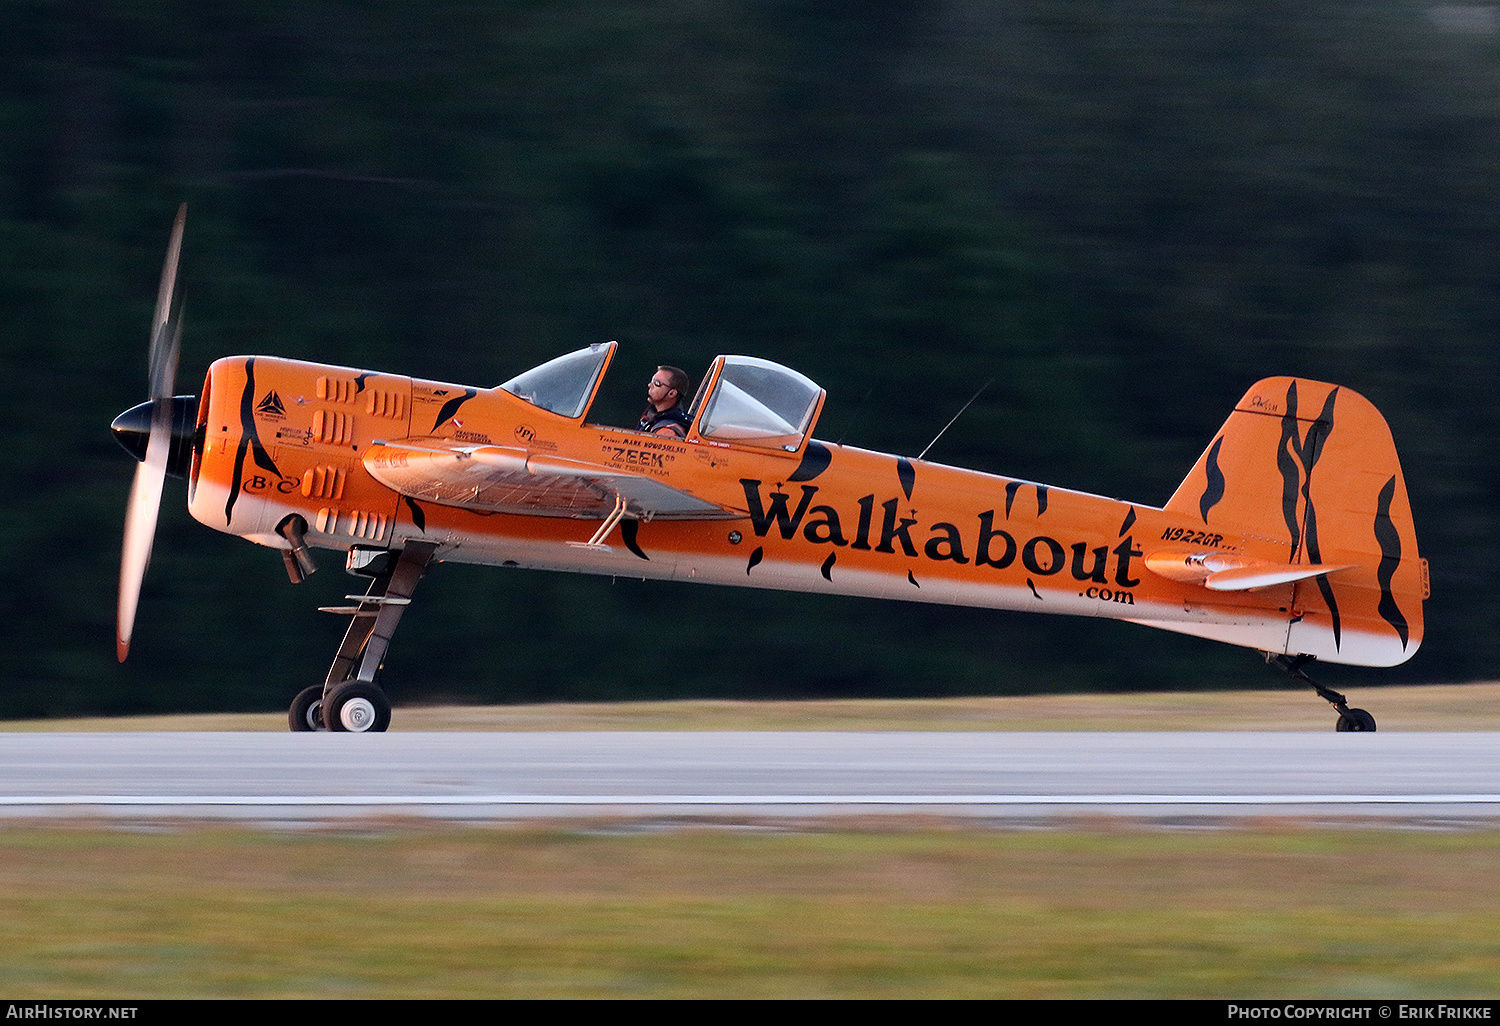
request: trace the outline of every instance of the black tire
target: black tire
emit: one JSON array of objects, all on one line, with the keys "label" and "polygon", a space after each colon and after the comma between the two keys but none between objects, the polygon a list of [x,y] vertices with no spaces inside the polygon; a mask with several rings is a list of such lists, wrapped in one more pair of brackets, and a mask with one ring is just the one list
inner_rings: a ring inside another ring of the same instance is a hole
[{"label": "black tire", "polygon": [[340,684],[330,692],[323,704],[324,719],[328,729],[335,732],[383,732],[387,730],[391,719],[391,706],[382,689],[372,682],[354,680]]},{"label": "black tire", "polygon": [[289,728],[294,732],[322,731],[327,729],[323,722],[321,708],[324,686],[318,685],[303,689],[294,699],[289,710]]},{"label": "black tire", "polygon": [[1362,709],[1352,708],[1338,718],[1335,731],[1342,732],[1375,732],[1377,728],[1373,715]]}]

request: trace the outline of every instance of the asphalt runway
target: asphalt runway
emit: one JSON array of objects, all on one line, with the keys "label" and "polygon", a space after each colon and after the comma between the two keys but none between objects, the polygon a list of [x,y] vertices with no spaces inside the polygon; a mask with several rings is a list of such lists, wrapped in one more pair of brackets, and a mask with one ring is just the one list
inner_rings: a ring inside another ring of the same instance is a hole
[{"label": "asphalt runway", "polygon": [[466,820],[606,817],[638,820],[683,816],[859,816],[922,813],[1017,820],[1101,813],[1156,818],[1244,816],[1391,817],[1417,821],[1500,819],[1500,734],[753,732],[643,732],[296,734],[271,733],[0,733],[0,816],[299,821],[390,815]]}]

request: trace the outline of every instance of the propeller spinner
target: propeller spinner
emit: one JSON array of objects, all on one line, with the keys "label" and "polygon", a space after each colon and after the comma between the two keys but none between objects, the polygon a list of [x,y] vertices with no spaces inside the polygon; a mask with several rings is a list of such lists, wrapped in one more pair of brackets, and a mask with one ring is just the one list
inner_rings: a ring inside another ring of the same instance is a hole
[{"label": "propeller spinner", "polygon": [[[117,658],[122,662],[127,658],[143,578],[149,562],[164,482],[170,463],[181,463],[181,440],[174,446],[174,435],[182,432],[181,422],[191,399],[192,415],[189,425],[196,419],[196,400],[191,397],[172,397],[181,335],[180,309],[174,304],[178,263],[185,223],[186,207],[183,203],[176,216],[163,269],[153,321],[149,353],[149,401],[119,416],[113,426],[117,437],[139,460],[126,513],[117,612]],[[142,426],[146,428],[144,452],[138,449]]]}]

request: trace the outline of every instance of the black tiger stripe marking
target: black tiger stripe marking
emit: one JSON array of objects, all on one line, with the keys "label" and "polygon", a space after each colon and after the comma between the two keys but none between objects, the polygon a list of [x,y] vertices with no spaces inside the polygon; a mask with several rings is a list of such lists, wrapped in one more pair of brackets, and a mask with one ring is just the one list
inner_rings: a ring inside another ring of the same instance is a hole
[{"label": "black tiger stripe marking", "polygon": [[1225,478],[1218,464],[1218,458],[1223,439],[1221,435],[1214,443],[1207,454],[1206,469],[1207,484],[1204,492],[1200,499],[1200,512],[1203,522],[1207,525],[1209,511],[1224,498],[1226,487]]},{"label": "black tiger stripe marking", "polygon": [[477,389],[467,388],[462,395],[451,398],[442,406],[430,432],[436,432],[439,427],[454,416],[463,404],[477,395]]},{"label": "black tiger stripe marking", "polygon": [[232,511],[243,488],[242,479],[246,454],[252,455],[256,465],[281,479],[282,475],[259,438],[255,422],[254,381],[255,356],[246,359],[246,382],[240,402],[241,435],[236,451],[233,474],[234,479],[225,508],[226,526],[232,522]]},{"label": "black tiger stripe marking", "polygon": [[786,480],[793,482],[799,482],[812,480],[819,476],[830,465],[832,454],[827,446],[817,441],[809,441],[806,447],[801,461],[796,469]]},{"label": "black tiger stripe marking", "polygon": [[628,550],[642,559],[649,561],[649,557],[638,543],[639,521],[632,519],[621,519],[620,524],[621,538]]},{"label": "black tiger stripe marking", "polygon": [[1402,548],[1399,532],[1390,515],[1390,509],[1394,496],[1396,480],[1394,474],[1382,488],[1378,497],[1378,507],[1374,523],[1374,533],[1381,550],[1382,556],[1377,572],[1381,595],[1377,608],[1379,613],[1394,629],[1402,641],[1403,650],[1407,647],[1409,639],[1409,625],[1395,600],[1391,586],[1392,580],[1401,562]]},{"label": "black tiger stripe marking", "polygon": [[425,533],[425,513],[411,496],[402,496],[411,514],[412,521],[420,533]]},{"label": "black tiger stripe marking", "polygon": [[904,457],[898,457],[896,467],[898,478],[906,498],[910,500],[912,496],[914,486],[915,470],[913,464]]},{"label": "black tiger stripe marking", "polygon": [[[1310,491],[1312,473],[1334,428],[1333,412],[1339,389],[1335,387],[1330,392],[1319,415],[1309,427],[1305,439],[1299,435],[1297,416],[1297,384],[1295,380],[1288,387],[1286,412],[1281,419],[1282,431],[1277,453],[1277,464],[1283,480],[1283,515],[1291,536],[1291,558],[1296,561],[1300,547],[1305,546],[1306,562],[1314,564],[1321,563],[1316,510]],[[1341,646],[1341,617],[1335,593],[1325,574],[1315,579],[1320,592],[1329,609],[1335,649]],[[1298,517],[1298,494],[1301,498],[1302,518]]]}]

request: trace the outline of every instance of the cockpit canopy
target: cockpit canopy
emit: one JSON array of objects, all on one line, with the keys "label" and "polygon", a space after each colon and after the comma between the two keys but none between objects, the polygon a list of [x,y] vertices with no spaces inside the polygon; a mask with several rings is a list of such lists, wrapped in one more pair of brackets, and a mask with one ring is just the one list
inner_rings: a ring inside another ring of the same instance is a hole
[{"label": "cockpit canopy", "polygon": [[615,342],[593,344],[587,348],[558,357],[512,378],[498,387],[536,406],[571,419],[582,417],[596,389],[601,374],[616,346]]},{"label": "cockpit canopy", "polygon": [[[825,392],[816,383],[797,372],[767,360],[742,356],[721,356],[716,358],[688,412],[694,423],[688,435],[718,442],[796,452],[812,429]],[[598,344],[561,356],[512,378],[498,387],[530,404],[575,421],[585,416],[618,343]]]},{"label": "cockpit canopy", "polygon": [[764,447],[796,449],[811,426],[824,390],[799,373],[769,361],[745,356],[723,356],[716,359],[717,377],[710,372],[712,385],[697,421],[697,431],[702,437]]}]

